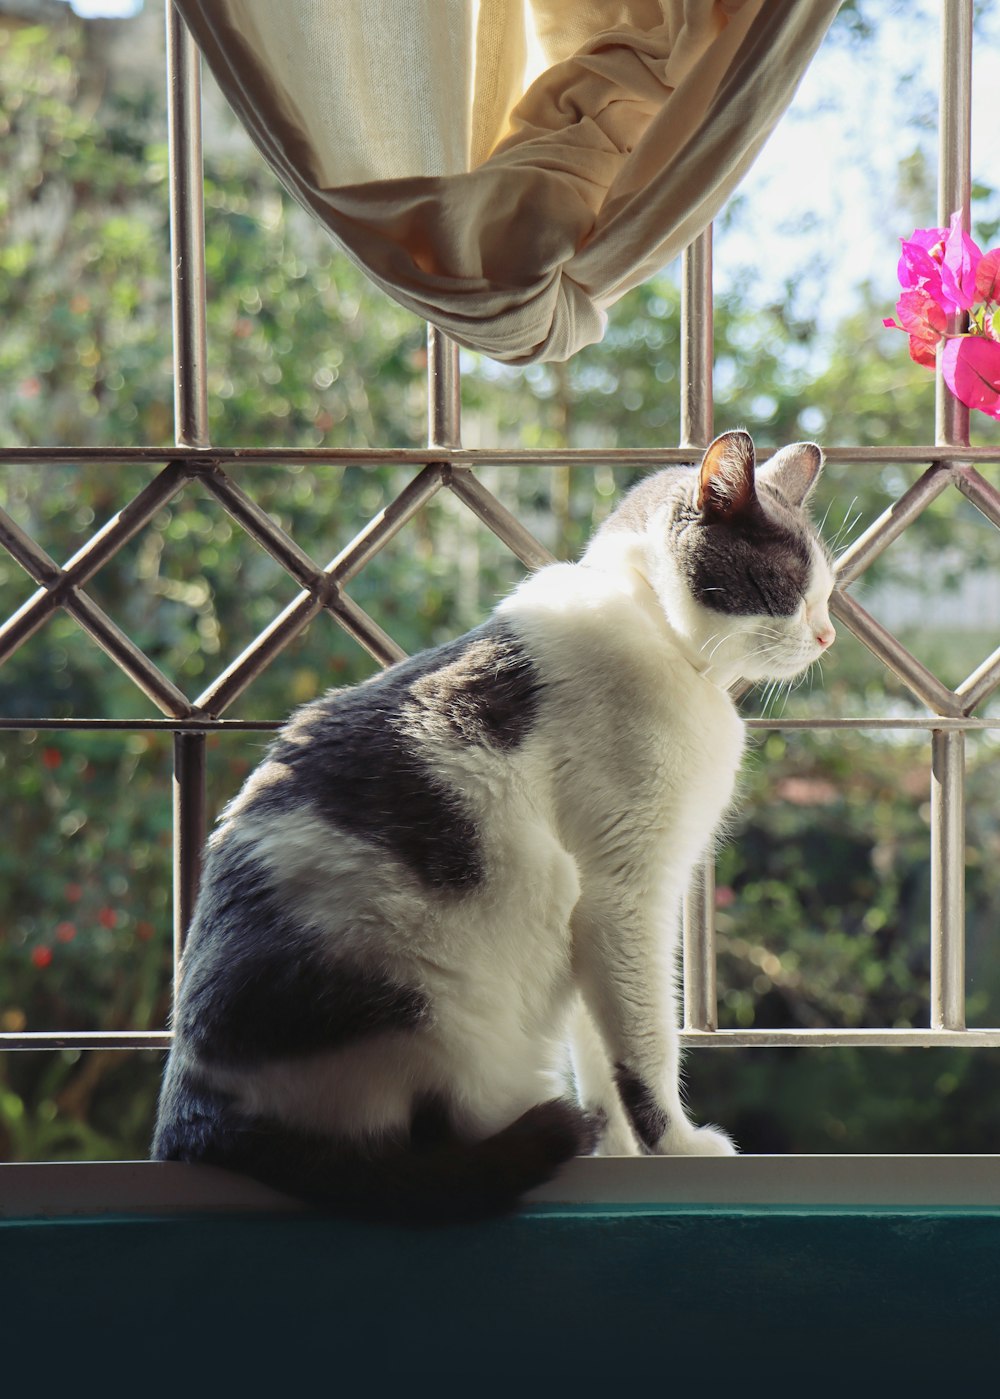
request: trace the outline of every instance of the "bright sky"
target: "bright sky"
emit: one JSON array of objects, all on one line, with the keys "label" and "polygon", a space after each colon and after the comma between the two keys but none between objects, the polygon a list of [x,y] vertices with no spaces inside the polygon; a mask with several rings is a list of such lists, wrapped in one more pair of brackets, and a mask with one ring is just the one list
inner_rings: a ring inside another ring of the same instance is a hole
[{"label": "bright sky", "polygon": [[[746,268],[759,263],[759,249],[766,248],[768,265],[749,292],[771,294],[790,272],[811,268],[817,291],[814,320],[839,319],[849,290],[866,278],[886,301],[888,315],[898,293],[896,270],[899,238],[936,221],[934,133],[937,121],[939,0],[890,0],[880,14],[876,39],[858,48],[828,39],[805,76],[795,100],[738,192],[741,202],[739,223],[717,231],[715,261],[718,287],[738,285]],[[986,8],[982,33],[977,33],[973,82],[973,179],[1000,188],[996,109],[1000,83],[1000,6]],[[932,184],[923,201],[900,195],[899,162],[918,149],[930,153]],[[1000,218],[1000,196],[981,212]]]},{"label": "bright sky", "polygon": [[135,14],[142,6],[142,0],[70,0],[71,6],[76,13],[84,17],[96,17],[119,18],[129,17]]}]

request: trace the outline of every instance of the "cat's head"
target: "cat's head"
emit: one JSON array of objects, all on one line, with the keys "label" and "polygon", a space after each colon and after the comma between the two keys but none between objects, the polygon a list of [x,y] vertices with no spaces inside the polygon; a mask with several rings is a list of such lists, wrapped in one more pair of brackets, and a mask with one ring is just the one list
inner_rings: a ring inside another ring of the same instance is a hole
[{"label": "cat's head", "polygon": [[834,582],[829,557],[804,508],[822,467],[822,452],[814,443],[797,443],[783,449],[758,469],[751,436],[740,430],[724,433],[711,444],[698,468],[668,468],[646,479],[630,492],[598,533],[584,561],[598,562],[605,548],[623,552],[653,589],[669,624],[696,665],[719,683],[728,684],[740,677],[750,681],[791,679],[828,651],[836,635],[827,609]]}]

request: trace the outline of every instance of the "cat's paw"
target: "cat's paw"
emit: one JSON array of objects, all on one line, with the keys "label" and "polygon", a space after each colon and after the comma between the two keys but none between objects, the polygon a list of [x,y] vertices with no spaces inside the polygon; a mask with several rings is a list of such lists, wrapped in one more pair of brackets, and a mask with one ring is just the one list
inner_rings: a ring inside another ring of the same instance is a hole
[{"label": "cat's paw", "polygon": [[655,1154],[701,1156],[732,1156],[738,1154],[738,1148],[729,1136],[722,1130],[711,1126],[695,1127],[688,1123],[682,1125],[668,1132],[657,1146]]}]

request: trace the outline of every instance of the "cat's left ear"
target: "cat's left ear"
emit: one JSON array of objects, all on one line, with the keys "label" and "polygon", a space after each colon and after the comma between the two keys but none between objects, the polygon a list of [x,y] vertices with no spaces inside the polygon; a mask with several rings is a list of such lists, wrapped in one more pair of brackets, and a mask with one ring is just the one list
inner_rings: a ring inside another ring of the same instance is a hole
[{"label": "cat's left ear", "polygon": [[823,465],[823,455],[821,449],[813,442],[800,442],[784,447],[758,469],[757,476],[759,480],[775,488],[794,506],[803,505],[817,482]]},{"label": "cat's left ear", "polygon": [[755,451],[753,442],[748,433],[742,430],[732,430],[719,435],[707,448],[700,467],[697,500],[698,508],[707,520],[728,520],[746,511],[756,500],[754,483]]}]

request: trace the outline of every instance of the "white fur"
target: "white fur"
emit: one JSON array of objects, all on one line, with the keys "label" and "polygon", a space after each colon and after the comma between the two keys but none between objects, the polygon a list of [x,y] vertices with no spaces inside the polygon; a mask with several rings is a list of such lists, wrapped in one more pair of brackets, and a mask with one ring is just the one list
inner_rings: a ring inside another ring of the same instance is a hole
[{"label": "white fur", "polygon": [[613,1064],[628,1064],[654,1089],[669,1126],[654,1148],[663,1153],[718,1154],[734,1150],[726,1134],[689,1123],[680,1098],[675,971],[678,911],[692,869],[709,848],[731,797],[743,747],[743,726],[725,687],[738,675],[791,676],[806,667],[832,639],[826,602],[833,582],[825,556],[816,548],[812,584],[797,617],[767,624],[710,612],[692,599],[657,539],[655,518],[646,532],[599,536],[578,565],[557,564],[532,575],[499,607],[535,662],[545,689],[538,719],[522,743],[507,753],[425,737],[423,758],[438,775],[473,801],[481,834],[486,883],[466,894],[429,893],[399,861],[332,827],[318,812],[228,823],[214,839],[249,841],[299,919],[330,935],[331,957],[340,949],[427,993],[434,1018],[416,1034],[394,1030],[334,1052],[242,1070],[201,1065],[199,1070],[248,1109],[321,1131],[364,1138],[407,1122],[418,1095],[444,1092],[468,1131],[488,1136],[532,1105],[558,1094],[570,1051],[579,1097],[606,1117],[605,1151],[631,1155],[641,1149],[615,1086]]}]

